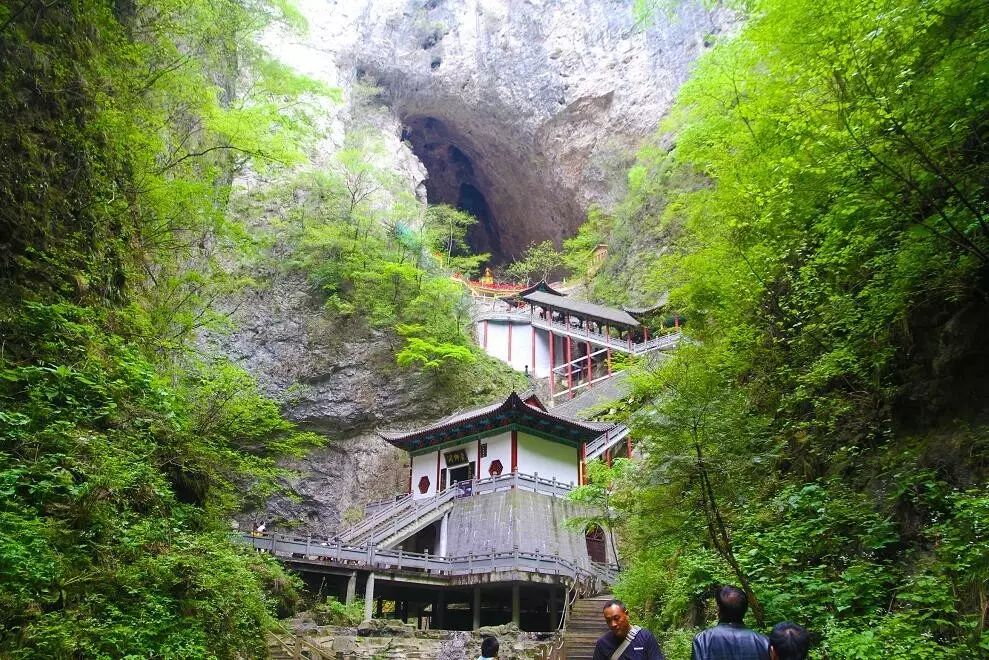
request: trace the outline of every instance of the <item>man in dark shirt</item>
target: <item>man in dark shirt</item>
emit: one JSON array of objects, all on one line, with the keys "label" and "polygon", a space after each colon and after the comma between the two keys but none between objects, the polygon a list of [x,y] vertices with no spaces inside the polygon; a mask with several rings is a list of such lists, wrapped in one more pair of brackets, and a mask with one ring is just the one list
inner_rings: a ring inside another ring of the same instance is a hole
[{"label": "man in dark shirt", "polygon": [[649,630],[630,625],[626,606],[620,600],[610,600],[604,604],[603,612],[605,620],[610,630],[597,640],[592,660],[666,660],[656,640]]},{"label": "man in dark shirt", "polygon": [[770,656],[772,660],[806,660],[809,650],[809,636],[808,631],[796,624],[789,622],[782,622],[775,625],[769,636]]},{"label": "man in dark shirt", "polygon": [[748,605],[745,591],[733,586],[723,586],[716,593],[719,624],[696,635],[693,641],[691,660],[769,660],[769,641],[765,636],[746,628],[742,623]]}]

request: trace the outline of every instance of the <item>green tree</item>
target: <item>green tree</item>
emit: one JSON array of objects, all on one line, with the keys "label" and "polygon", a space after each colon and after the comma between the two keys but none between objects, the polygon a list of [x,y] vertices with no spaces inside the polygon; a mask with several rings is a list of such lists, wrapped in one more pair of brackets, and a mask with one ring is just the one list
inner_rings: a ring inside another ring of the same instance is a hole
[{"label": "green tree", "polygon": [[[620,298],[624,291],[670,291],[670,303],[687,317],[690,340],[671,361],[640,376],[629,413],[649,455],[639,482],[642,504],[628,504],[629,568],[617,589],[668,627],[703,624],[705,581],[748,578],[769,619],[799,616],[822,633],[821,651],[829,657],[965,657],[979,654],[984,641],[977,557],[964,578],[931,552],[931,539],[953,509],[950,493],[977,490],[985,483],[984,394],[965,373],[982,359],[970,337],[981,334],[987,265],[985,119],[989,114],[985,4],[956,0],[863,3],[758,0],[734,5],[746,15],[743,28],[701,60],[663,127],[676,137],[645,148],[629,176],[629,192],[606,243],[643,266],[622,277],[607,268],[600,288]],[[978,538],[962,517],[956,519],[959,538]],[[669,576],[664,585],[646,584],[648,569]],[[726,533],[711,532],[712,511],[720,514]],[[637,235],[664,239],[663,248],[633,239]],[[838,554],[819,545],[823,538],[837,538]]]},{"label": "green tree", "polygon": [[615,488],[627,485],[627,477],[632,469],[628,459],[620,458],[614,460],[610,466],[600,459],[588,462],[586,466],[587,472],[587,483],[578,486],[569,493],[568,498],[572,501],[590,506],[590,514],[567,518],[566,527],[584,532],[595,526],[608,532],[616,565],[620,567],[621,563],[615,536],[621,523],[617,517],[619,510],[615,508],[613,501]]},{"label": "green tree", "polygon": [[506,276],[515,281],[530,284],[534,281],[547,280],[552,273],[564,265],[564,258],[551,241],[547,240],[537,244],[532,242],[522,257],[509,265],[505,270]]}]

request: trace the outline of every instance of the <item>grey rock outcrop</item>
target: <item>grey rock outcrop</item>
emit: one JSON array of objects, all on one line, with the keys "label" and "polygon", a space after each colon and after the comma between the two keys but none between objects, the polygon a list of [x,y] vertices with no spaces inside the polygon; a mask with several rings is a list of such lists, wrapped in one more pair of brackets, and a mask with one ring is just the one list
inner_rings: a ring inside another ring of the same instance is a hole
[{"label": "grey rock outcrop", "polygon": [[[624,170],[641,139],[654,130],[689,73],[691,64],[716,34],[732,28],[736,18],[724,8],[706,9],[698,2],[681,2],[638,26],[629,2],[618,0],[304,0],[298,4],[310,20],[309,37],[289,45],[274,43],[275,49],[314,74],[353,91],[357,83],[373,83],[401,126],[401,134],[427,169],[426,188],[431,201],[464,206],[482,219],[470,239],[478,251],[493,251],[496,261],[519,255],[530,242],[551,239],[557,242],[575,232],[591,202],[607,206],[624,185]],[[352,108],[340,112],[359,121]]]}]

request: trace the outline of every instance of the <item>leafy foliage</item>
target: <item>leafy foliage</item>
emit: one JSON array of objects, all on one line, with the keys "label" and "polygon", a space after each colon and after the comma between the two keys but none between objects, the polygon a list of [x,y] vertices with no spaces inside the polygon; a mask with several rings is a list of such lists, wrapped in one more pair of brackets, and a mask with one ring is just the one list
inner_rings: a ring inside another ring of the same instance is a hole
[{"label": "leafy foliage", "polygon": [[546,241],[531,244],[520,258],[510,264],[505,270],[505,275],[511,280],[526,284],[541,281],[548,281],[553,273],[564,265],[564,257],[551,241]]},{"label": "leafy foliage", "polygon": [[[238,549],[228,538],[230,517],[246,499],[270,492],[279,474],[275,458],[297,453],[322,440],[287,423],[246,374],[226,362],[186,350],[192,331],[223,320],[209,309],[213,299],[243,283],[224,271],[216,253],[245,246],[245,229],[224,212],[230,175],[242,167],[264,168],[299,161],[304,153],[307,99],[329,91],[266,60],[251,38],[268,20],[284,18],[282,9],[236,2],[25,2],[0,12],[0,150],[0,236],[0,547],[0,655],[7,657],[264,657],[264,632],[274,613],[293,609],[300,585],[270,559]],[[234,94],[238,81],[251,93]]]},{"label": "leafy foliage", "polygon": [[818,634],[821,657],[972,657],[985,652],[985,573],[973,513],[983,505],[986,465],[984,417],[986,353],[978,344],[987,327],[986,120],[989,115],[988,16],[985,4],[956,0],[865,3],[757,0],[737,4],[748,19],[742,31],[702,59],[663,128],[676,134],[674,148],[646,147],[629,175],[629,193],[608,234],[612,257],[595,279],[595,290],[622,301],[626,291],[670,295],[670,306],[688,318],[692,341],[663,363],[642,366],[627,413],[648,457],[629,479],[641,489],[623,513],[631,565],[617,591],[661,626],[691,628],[711,621],[711,585],[746,579],[765,610],[767,625],[784,618],[804,623]]},{"label": "leafy foliage", "polygon": [[319,603],[310,610],[316,622],[320,625],[353,626],[359,624],[363,618],[363,605],[362,601],[356,601],[348,605],[337,600],[331,596],[327,596],[323,602]]}]

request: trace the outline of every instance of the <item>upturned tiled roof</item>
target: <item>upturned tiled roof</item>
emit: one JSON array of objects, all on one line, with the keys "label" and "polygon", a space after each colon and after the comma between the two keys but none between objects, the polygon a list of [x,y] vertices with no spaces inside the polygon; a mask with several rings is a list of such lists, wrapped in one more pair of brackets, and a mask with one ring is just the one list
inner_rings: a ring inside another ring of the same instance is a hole
[{"label": "upturned tiled roof", "polygon": [[573,444],[592,440],[613,427],[614,423],[588,422],[556,414],[543,408],[531,393],[519,394],[513,391],[504,401],[478,408],[455,413],[427,426],[404,430],[379,430],[378,434],[392,445],[408,451],[413,451],[453,441],[459,438],[492,431],[512,425],[521,426],[564,443]]},{"label": "upturned tiled roof", "polygon": [[574,300],[568,297],[554,295],[540,291],[536,291],[523,297],[527,302],[573,313],[580,316],[590,317],[599,320],[628,327],[638,327],[640,323],[627,312],[622,310],[586,302]]}]

